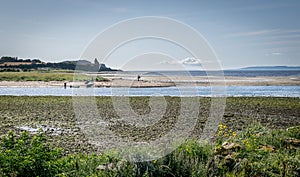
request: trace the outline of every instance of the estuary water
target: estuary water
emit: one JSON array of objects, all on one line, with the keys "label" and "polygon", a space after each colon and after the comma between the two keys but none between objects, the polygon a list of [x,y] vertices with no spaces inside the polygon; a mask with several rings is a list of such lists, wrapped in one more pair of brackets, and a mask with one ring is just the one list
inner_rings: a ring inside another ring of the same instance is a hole
[{"label": "estuary water", "polygon": [[256,97],[260,96],[267,97],[300,97],[300,86],[229,86],[221,88],[206,86],[199,86],[195,87],[168,87],[146,88],[107,88],[103,87],[99,88],[69,88],[65,89],[61,87],[0,87],[0,95],[25,96],[184,96],[201,96],[205,97],[224,96],[232,96],[237,97],[241,96]]}]

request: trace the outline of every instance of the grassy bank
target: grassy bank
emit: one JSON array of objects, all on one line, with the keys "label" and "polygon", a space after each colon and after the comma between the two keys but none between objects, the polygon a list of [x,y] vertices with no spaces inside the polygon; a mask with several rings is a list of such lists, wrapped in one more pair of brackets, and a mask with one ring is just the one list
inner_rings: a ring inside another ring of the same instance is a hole
[{"label": "grassy bank", "polygon": [[[194,140],[200,137],[204,125],[209,115],[211,98],[200,98],[200,108],[199,121],[193,129],[190,139],[169,155],[154,161],[139,163],[127,162],[121,159],[115,159],[107,153],[100,155],[103,149],[90,144],[82,131],[77,125],[73,107],[72,97],[26,97],[0,96],[0,135],[4,135],[0,144],[0,176],[13,176],[19,173],[44,176],[56,176],[170,176],[296,176],[300,174],[299,134],[300,116],[300,98],[263,98],[257,97],[227,98],[226,110],[221,124],[212,144],[208,143],[200,143]],[[146,128],[136,128],[117,120],[119,115],[114,111],[112,99],[108,97],[97,97],[96,101],[101,119],[110,122],[109,129],[123,138],[138,141],[150,141],[165,134],[173,127],[179,114],[180,106],[180,98],[174,97],[166,97],[167,107],[162,119],[158,123]],[[130,101],[132,109],[139,114],[147,114],[150,110],[149,104],[150,97],[132,97]],[[44,134],[35,138],[26,134],[22,133],[21,126],[27,126],[35,128],[50,127]],[[30,168],[32,173],[22,171]],[[41,166],[36,164],[38,158]],[[59,132],[55,132],[57,128],[61,128]],[[7,133],[12,129],[15,133]],[[39,169],[44,169],[38,173]],[[49,156],[54,158],[45,158]]]},{"label": "grassy bank", "polygon": [[[42,81],[46,82],[53,81],[73,81],[74,79],[74,73],[72,73],[64,71],[59,71],[43,72],[33,71],[31,72],[0,72],[0,81]],[[80,81],[91,80],[91,77],[83,74],[76,74],[75,80]],[[104,81],[107,80],[102,77],[98,77],[94,79],[97,81]]]}]

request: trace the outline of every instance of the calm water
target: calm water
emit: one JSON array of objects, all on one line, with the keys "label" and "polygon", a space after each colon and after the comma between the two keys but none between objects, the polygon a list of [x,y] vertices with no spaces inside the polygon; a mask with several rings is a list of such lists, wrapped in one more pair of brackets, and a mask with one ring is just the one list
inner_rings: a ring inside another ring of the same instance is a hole
[{"label": "calm water", "polygon": [[[300,70],[224,70],[223,73],[224,76],[228,76],[247,77],[266,76],[300,76]],[[134,72],[125,72],[126,74],[130,74],[134,75],[139,74],[150,76],[159,76],[163,75],[170,76],[184,76],[188,75],[195,76],[207,76],[207,73],[204,71],[161,71],[147,72],[138,71]],[[210,71],[210,75],[212,75],[215,73],[219,73],[219,71]]]},{"label": "calm water", "polygon": [[[44,88],[24,87],[20,88],[16,87],[0,87],[0,95],[31,96],[69,96],[84,95],[107,96],[180,96],[216,96],[215,92],[216,88],[212,88],[207,86],[199,86],[195,87],[173,87],[151,88],[88,88],[90,89],[80,88],[67,89],[51,87]],[[222,92],[217,95],[223,96],[257,96],[290,97],[300,97],[300,86],[226,86],[226,93]],[[281,76],[300,77],[300,70],[224,70],[224,76],[254,77],[259,76]],[[121,72],[122,75],[130,75],[135,76],[139,74],[151,76],[159,76],[163,75],[170,76],[184,76],[188,75],[197,76],[205,76],[208,74],[204,71],[165,71],[149,72],[132,71],[128,72]]]},{"label": "calm water", "polygon": [[[36,88],[30,87],[26,88],[12,87],[4,87],[0,88],[0,95],[29,96],[72,96],[84,95],[107,96],[215,96],[214,88],[203,86],[196,87],[173,87],[151,88],[72,88],[74,89],[69,88],[65,89],[61,88],[50,87],[46,88]],[[226,86],[226,93],[221,93],[218,95],[233,96],[263,96],[270,97],[268,96],[279,97],[300,97],[300,86]]]}]

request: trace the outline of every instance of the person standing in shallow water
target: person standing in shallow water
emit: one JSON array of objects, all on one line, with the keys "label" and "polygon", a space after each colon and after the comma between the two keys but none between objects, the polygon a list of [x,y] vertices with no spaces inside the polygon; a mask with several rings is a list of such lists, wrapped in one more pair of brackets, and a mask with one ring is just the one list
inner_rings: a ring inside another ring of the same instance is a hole
[{"label": "person standing in shallow water", "polygon": [[137,77],[138,82],[139,81],[140,81],[141,76],[139,74]]}]

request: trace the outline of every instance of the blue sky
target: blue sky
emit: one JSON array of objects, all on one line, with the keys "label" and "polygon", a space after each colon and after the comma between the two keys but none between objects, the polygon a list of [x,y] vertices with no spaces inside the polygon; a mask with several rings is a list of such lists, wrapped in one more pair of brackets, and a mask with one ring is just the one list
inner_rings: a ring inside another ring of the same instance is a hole
[{"label": "blue sky", "polygon": [[[17,56],[21,58],[39,58],[45,61],[60,61],[68,59],[77,59],[92,39],[100,32],[119,21],[142,16],[162,16],[178,20],[191,26],[202,34],[215,51],[223,68],[237,68],[246,66],[267,65],[279,65],[300,66],[300,1],[294,0],[279,1],[275,0],[260,0],[244,1],[240,0],[216,1],[202,1],[198,0],[192,1],[158,0],[145,1],[141,0],[132,1],[128,0],[121,1],[111,0],[18,0],[1,0],[0,11],[0,55]],[[120,68],[124,58],[129,57],[125,53],[147,44],[148,50],[164,49],[165,44],[166,53],[171,53],[177,60],[186,61],[191,57],[183,52],[176,52],[176,47],[162,42],[149,41],[148,45],[144,40],[144,43],[129,44],[112,56],[116,59],[107,62],[110,67]]]}]

